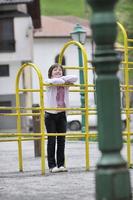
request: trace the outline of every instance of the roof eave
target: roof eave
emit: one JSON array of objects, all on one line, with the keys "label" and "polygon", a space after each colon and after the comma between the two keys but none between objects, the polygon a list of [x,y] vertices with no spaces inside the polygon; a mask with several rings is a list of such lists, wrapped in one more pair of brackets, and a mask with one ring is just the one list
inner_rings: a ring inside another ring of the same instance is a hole
[{"label": "roof eave", "polygon": [[[34,38],[38,39],[43,38],[71,38],[71,36],[66,35],[68,36],[49,36],[51,35],[47,36],[42,35],[38,36],[34,35]],[[91,36],[87,35],[87,38],[91,38]]]},{"label": "roof eave", "polygon": [[2,0],[4,1],[0,1],[0,6],[3,5],[8,5],[21,4],[27,4],[33,2],[35,0],[24,0],[22,1],[18,0],[10,1],[6,1]]}]

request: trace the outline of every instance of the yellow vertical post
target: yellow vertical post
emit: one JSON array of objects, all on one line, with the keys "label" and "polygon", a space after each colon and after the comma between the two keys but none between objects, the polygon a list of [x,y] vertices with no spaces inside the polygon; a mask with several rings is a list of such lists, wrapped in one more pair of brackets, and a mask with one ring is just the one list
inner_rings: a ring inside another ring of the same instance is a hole
[{"label": "yellow vertical post", "polygon": [[20,68],[17,74],[16,81],[16,98],[17,116],[17,132],[20,133],[18,137],[18,146],[19,152],[18,150],[19,162],[19,167],[20,171],[23,171],[22,154],[22,145],[21,126],[21,122],[20,107],[19,90],[19,82],[20,76],[25,67],[33,67],[36,72],[38,76],[39,82],[39,86],[40,86],[39,90],[40,96],[40,119],[41,141],[41,170],[43,175],[45,172],[45,149],[44,142],[45,138],[44,127],[44,104],[43,87],[43,79],[42,75],[40,71],[36,65],[32,63],[24,63]]},{"label": "yellow vertical post", "polygon": [[44,176],[45,172],[45,137],[44,122],[44,102],[43,87],[43,81],[42,76],[39,77],[40,87],[40,121],[41,129],[40,127],[41,133],[41,165],[42,173]]},{"label": "yellow vertical post", "polygon": [[88,101],[89,103],[88,94],[88,71],[87,60],[87,56],[85,50],[83,50],[84,64],[84,75],[85,91],[85,122],[86,138],[86,170],[89,170],[90,165],[89,150],[89,119],[88,106],[89,108]]},{"label": "yellow vertical post", "polygon": [[68,46],[73,45],[74,45],[78,46],[81,50],[83,58],[83,63],[84,77],[85,89],[84,93],[85,91],[85,143],[86,147],[85,145],[86,157],[86,170],[90,169],[89,168],[89,132],[88,125],[89,127],[88,120],[88,76],[87,59],[87,54],[85,49],[79,42],[75,41],[70,41],[66,43],[62,49],[59,55],[59,62],[61,65],[62,61],[62,60],[64,53]]},{"label": "yellow vertical post", "polygon": [[[21,134],[21,123],[20,108],[19,101],[20,101],[17,89],[16,90],[16,95],[17,93],[16,98],[16,107],[17,111],[16,109],[17,117],[17,133]],[[18,138],[18,153],[19,167],[19,171],[22,172],[23,171],[23,167],[22,154],[22,146],[21,135],[19,135]]]},{"label": "yellow vertical post", "polygon": [[43,79],[42,75],[40,71],[36,65],[31,63],[28,63],[28,65],[32,66],[35,70],[37,73],[39,81],[39,85],[40,89],[39,87],[40,99],[40,122],[41,138],[41,167],[42,175],[46,174],[45,173],[45,141],[44,143],[45,139],[45,135],[44,131],[45,133],[44,126],[44,101],[43,86]]},{"label": "yellow vertical post", "polygon": [[22,140],[21,136],[22,138],[21,133],[21,122],[20,109],[20,105],[19,90],[19,81],[21,73],[24,67],[22,66],[18,72],[17,74],[16,81],[16,107],[17,111],[16,109],[17,117],[17,133],[19,133],[18,140],[18,155],[19,167],[19,171],[21,172],[23,171],[23,167],[22,152],[22,142],[21,138]]},{"label": "yellow vertical post", "polygon": [[124,68],[125,84],[125,95],[126,109],[127,131],[127,155],[128,167],[130,167],[131,161],[131,140],[130,135],[131,137],[130,126],[130,114],[129,110],[130,108],[129,101],[130,103],[129,92],[129,73],[128,58],[128,39],[127,34],[123,26],[118,22],[117,23],[123,34],[124,42],[124,63],[125,67]]}]

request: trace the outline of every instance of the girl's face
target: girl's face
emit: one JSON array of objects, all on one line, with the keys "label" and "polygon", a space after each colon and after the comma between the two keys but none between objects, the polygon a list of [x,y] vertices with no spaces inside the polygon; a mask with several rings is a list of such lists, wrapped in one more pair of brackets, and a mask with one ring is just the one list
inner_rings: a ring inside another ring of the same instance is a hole
[{"label": "girl's face", "polygon": [[63,74],[61,67],[60,69],[60,67],[56,67],[52,70],[52,74],[51,78],[59,78],[64,75]]}]

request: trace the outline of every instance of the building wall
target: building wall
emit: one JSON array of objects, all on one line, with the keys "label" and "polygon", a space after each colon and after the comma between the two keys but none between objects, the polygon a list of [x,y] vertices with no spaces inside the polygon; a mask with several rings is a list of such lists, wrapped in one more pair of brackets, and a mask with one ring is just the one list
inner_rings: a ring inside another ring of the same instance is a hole
[{"label": "building wall", "polygon": [[[17,117],[13,116],[0,116],[0,132],[3,129],[16,129],[17,127]],[[0,95],[0,101],[3,101],[1,102],[6,101],[11,102],[11,107],[16,107],[16,98],[15,94],[9,94],[11,95],[7,94],[9,95],[4,94],[6,95]],[[25,117],[21,118],[21,125],[22,129],[26,130],[27,122],[24,118]],[[20,103],[22,107],[25,106],[25,96],[24,94],[20,94],[20,102],[22,103]],[[10,111],[11,113],[16,111]]]},{"label": "building wall", "polygon": [[[17,73],[22,63],[29,61],[32,61],[33,57],[33,34],[32,21],[30,16],[26,15],[22,16],[16,17],[14,17],[14,26],[15,46],[15,52],[8,52],[0,53],[0,65],[9,65],[9,76],[5,77],[0,77],[0,85],[2,86],[0,92],[0,101],[11,101],[11,106],[16,106],[15,99],[15,84]],[[9,129],[16,128],[16,121],[15,117],[0,117],[0,129]],[[20,79],[19,88],[31,88],[31,74],[29,69],[28,69],[23,72],[21,77]],[[28,93],[24,94],[20,93],[22,105],[29,107],[30,105],[31,107],[32,101],[31,103],[32,99],[31,94]],[[26,118],[22,117],[22,126],[24,129],[26,122]]]},{"label": "building wall", "polygon": [[[15,61],[13,62],[9,62],[11,63],[5,62],[0,62],[0,65],[9,64],[9,76],[1,77],[0,78],[0,85],[2,85],[0,92],[0,95],[15,94],[15,81],[18,70],[18,68],[19,68],[21,64],[20,62],[15,62]],[[22,78],[20,82],[20,87],[22,87]]]},{"label": "building wall", "polygon": [[14,17],[14,30],[15,42],[16,48],[15,52],[10,52],[0,53],[0,63],[6,62],[9,63],[13,61],[17,61],[30,60],[32,59],[32,44],[33,40],[32,31],[32,22],[30,17],[26,16],[22,17]]}]

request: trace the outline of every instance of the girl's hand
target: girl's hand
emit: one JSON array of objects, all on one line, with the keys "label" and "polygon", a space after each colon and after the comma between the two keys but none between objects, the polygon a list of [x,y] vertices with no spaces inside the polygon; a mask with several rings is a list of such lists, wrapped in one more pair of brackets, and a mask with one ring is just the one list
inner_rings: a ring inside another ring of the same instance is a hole
[{"label": "girl's hand", "polygon": [[53,79],[48,79],[47,78],[46,83],[53,84],[64,84],[66,82],[61,78],[51,78]]},{"label": "girl's hand", "polygon": [[77,79],[77,76],[71,75],[68,75],[60,77],[66,82],[64,83],[70,83],[71,84],[77,81],[78,77]]}]

